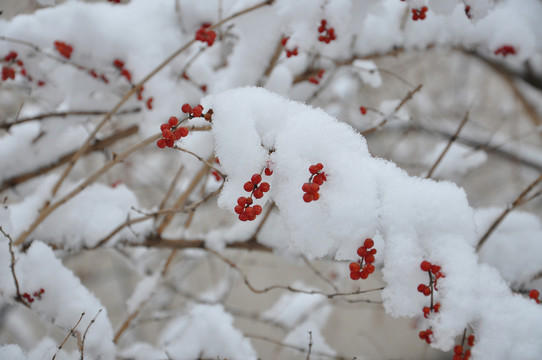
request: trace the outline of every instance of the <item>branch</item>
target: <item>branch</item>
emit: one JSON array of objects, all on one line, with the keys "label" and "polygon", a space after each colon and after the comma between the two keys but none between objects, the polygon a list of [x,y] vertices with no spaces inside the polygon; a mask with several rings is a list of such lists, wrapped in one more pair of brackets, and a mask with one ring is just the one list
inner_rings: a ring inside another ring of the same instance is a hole
[{"label": "branch", "polygon": [[457,129],[453,136],[450,138],[446,146],[428,173],[426,177],[426,178],[430,178],[435,170],[449,150],[452,145],[457,139],[459,134],[469,118],[469,109],[465,114],[463,119]]},{"label": "branch", "polygon": [[81,354],[80,359],[80,360],[84,360],[84,348],[86,337],[87,334],[89,329],[93,324],[102,311],[102,309],[99,309],[98,313],[95,316],[90,322],[85,330],[80,347]]},{"label": "branch", "polygon": [[520,194],[501,214],[493,223],[479,241],[476,248],[476,251],[479,252],[481,248],[493,232],[510,212],[514,210],[517,207],[526,203],[525,198],[528,194],[536,185],[542,181],[542,174],[525,188]]},{"label": "branch", "polygon": [[77,326],[78,326],[85,314],[85,312],[83,312],[80,317],[76,324],[71,328],[68,334],[65,338],[63,342],[59,345],[55,354],[52,359],[53,360],[55,360],[57,355],[69,338],[71,336],[75,333],[75,330]]},{"label": "branch", "polygon": [[28,303],[25,301],[21,295],[20,290],[19,283],[16,275],[15,268],[15,255],[13,249],[13,241],[10,235],[6,233],[3,229],[1,225],[0,226],[0,232],[8,239],[9,243],[9,250],[11,258],[10,268],[15,286],[16,290],[16,295],[15,299],[16,301],[21,303],[28,307],[29,307]]},{"label": "branch", "polygon": [[[5,179],[0,186],[0,192],[34,178],[45,174],[68,162],[76,152],[71,152],[59,158],[56,162],[45,165],[37,169]],[[86,150],[85,155],[97,151],[101,151],[120,140],[133,135],[137,133],[139,130],[138,126],[134,125],[126,129],[121,130],[102,140],[98,140]]]}]

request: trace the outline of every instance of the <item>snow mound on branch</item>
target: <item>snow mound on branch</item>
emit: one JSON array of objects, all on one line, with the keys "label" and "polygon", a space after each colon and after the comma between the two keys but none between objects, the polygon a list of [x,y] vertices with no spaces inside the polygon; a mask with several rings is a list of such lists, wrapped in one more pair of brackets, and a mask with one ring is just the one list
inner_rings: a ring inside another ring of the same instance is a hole
[{"label": "snow mound on branch", "polygon": [[[382,294],[386,311],[394,316],[421,317],[423,306],[430,306],[430,300],[417,291],[418,284],[427,283],[427,273],[419,268],[424,259],[440,266],[446,277],[441,279],[435,297],[441,304],[440,313],[434,313],[420,326],[433,328],[435,337],[432,345],[447,351],[467,326],[473,327],[478,338],[474,359],[492,359],[497,354],[514,354],[515,358],[536,359],[542,351],[542,344],[538,340],[542,335],[542,330],[538,325],[542,320],[542,309],[530,301],[513,294],[497,270],[479,262],[473,246],[478,242],[473,210],[469,205],[464,191],[452,183],[412,177],[388,161],[371,157],[363,137],[350,127],[339,122],[322,110],[288,100],[261,88],[248,87],[228,91],[204,98],[203,105],[214,110],[212,132],[215,139],[216,152],[228,177],[218,200],[218,205],[232,211],[239,196],[247,196],[242,184],[269,165],[275,173],[263,179],[271,184],[271,191],[263,198],[254,202],[263,206],[270,199],[276,203],[290,236],[290,247],[310,257],[336,256],[351,253],[351,259],[357,259],[356,250],[365,238],[380,234],[384,244],[376,256],[384,259],[383,274],[387,285]],[[321,198],[308,204],[303,201],[301,187],[309,178],[308,166],[321,162],[329,179],[320,188]],[[503,336],[511,341],[502,341]]]}]

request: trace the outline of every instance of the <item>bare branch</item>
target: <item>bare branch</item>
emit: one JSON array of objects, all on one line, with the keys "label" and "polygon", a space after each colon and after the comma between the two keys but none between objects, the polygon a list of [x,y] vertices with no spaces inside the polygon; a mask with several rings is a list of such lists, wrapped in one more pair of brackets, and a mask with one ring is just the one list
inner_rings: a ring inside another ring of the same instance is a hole
[{"label": "bare branch", "polygon": [[99,310],[95,316],[90,322],[85,330],[80,347],[81,357],[80,355],[80,360],[84,360],[84,347],[87,333],[90,328],[102,311],[102,309],[99,309]]},{"label": "bare branch", "polygon": [[71,328],[68,334],[65,338],[63,342],[59,345],[55,354],[52,358],[52,360],[55,360],[57,355],[69,338],[71,336],[75,333],[75,330],[81,321],[85,314],[85,312],[83,312],[80,317],[76,324]]}]

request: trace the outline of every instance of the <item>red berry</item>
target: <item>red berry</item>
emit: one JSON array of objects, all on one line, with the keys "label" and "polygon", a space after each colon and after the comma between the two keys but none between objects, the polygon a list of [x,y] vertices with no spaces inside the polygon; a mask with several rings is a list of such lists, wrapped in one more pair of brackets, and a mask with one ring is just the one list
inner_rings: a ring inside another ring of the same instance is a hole
[{"label": "red berry", "polygon": [[237,201],[238,205],[242,206],[244,207],[247,203],[247,198],[243,197],[239,197]]},{"label": "red berry", "polygon": [[266,176],[270,176],[274,173],[273,172],[271,169],[267,168],[265,168],[264,172]]},{"label": "red berry", "polygon": [[252,207],[248,207],[245,209],[245,213],[249,218],[253,216],[254,214],[254,208]]},{"label": "red berry", "polygon": [[425,287],[424,292],[423,290],[423,294],[426,296],[429,296],[431,293],[431,288],[429,287]]},{"label": "red berry", "polygon": [[246,198],[246,203],[247,205],[251,205],[253,203],[253,199],[249,197]]},{"label": "red berry", "polygon": [[168,121],[169,125],[173,127],[174,125],[175,127],[178,123],[178,118],[174,116],[171,116]]},{"label": "red berry", "polygon": [[164,123],[166,124],[162,124],[160,127],[161,132],[162,131],[170,129],[171,127],[168,123]]},{"label": "red berry", "polygon": [[372,248],[374,245],[374,241],[372,239],[368,238],[366,239],[365,239],[364,243],[364,247],[368,249]]},{"label": "red berry", "polygon": [[437,302],[438,303],[435,303],[434,307],[433,305],[434,312],[438,313],[440,309],[441,304]]},{"label": "red berry", "polygon": [[375,259],[374,255],[370,254],[369,253],[366,257],[365,255],[365,261],[368,263],[372,263],[376,260]]},{"label": "red berry", "polygon": [[254,174],[251,178],[252,183],[255,185],[259,184],[261,181],[262,180],[261,175],[257,174]]},{"label": "red berry", "polygon": [[244,213],[240,213],[238,218],[240,218],[238,219],[242,221],[246,221],[248,220],[248,216]]},{"label": "red berry", "polygon": [[355,262],[351,262],[349,265],[349,268],[351,272],[359,272],[361,269],[361,267],[359,263]]},{"label": "red berry", "polygon": [[471,336],[470,334],[467,340],[467,342],[470,347],[474,346],[475,337],[472,333]]},{"label": "red berry", "polygon": [[172,133],[174,140],[179,140],[182,136],[180,131],[178,130],[174,130]]},{"label": "red berry", "polygon": [[202,105],[198,105],[193,108],[192,109],[192,115],[195,117],[201,117],[203,111],[203,107]]},{"label": "red berry", "polygon": [[253,206],[254,212],[255,215],[260,215],[262,211],[262,207],[259,205],[255,205]]},{"label": "red berry", "polygon": [[430,309],[431,311],[430,307],[427,307],[427,306],[423,308],[423,310],[424,318],[428,318],[428,317],[430,313]]},{"label": "red berry", "polygon": [[171,130],[167,129],[166,129],[162,131],[162,136],[167,139],[172,138],[173,136]]},{"label": "red berry", "polygon": [[462,355],[463,353],[463,347],[460,345],[456,345],[454,348],[454,353],[457,355]]},{"label": "red berry", "polygon": [[365,279],[364,280],[368,278],[369,274],[365,269],[363,270],[359,273],[361,279]]},{"label": "red berry", "polygon": [[264,194],[262,190],[260,188],[256,188],[258,189],[254,190],[253,194],[256,199],[258,199],[262,198]]},{"label": "red berry", "polygon": [[113,62],[113,65],[118,68],[121,69],[124,67],[124,63],[123,61],[119,59],[115,59]]},{"label": "red berry", "polygon": [[317,174],[318,172],[318,170],[316,166],[315,165],[311,165],[309,168],[309,172],[312,174]]},{"label": "red berry", "polygon": [[427,286],[424,284],[419,284],[417,288],[418,292],[419,292],[423,293],[425,290]]},{"label": "red berry", "polygon": [[192,110],[191,106],[188,104],[186,103],[182,105],[181,109],[183,113],[190,113]]},{"label": "red berry", "polygon": [[188,128],[184,127],[181,127],[177,129],[180,131],[181,137],[185,137],[187,136],[189,132]]},{"label": "red berry", "polygon": [[375,269],[375,266],[372,264],[370,263],[368,264],[363,268],[370,274],[374,273]]},{"label": "red berry", "polygon": [[270,186],[269,183],[265,182],[262,182],[259,187],[264,193],[269,191],[270,190]]},{"label": "red berry", "polygon": [[253,183],[249,181],[250,182],[246,182],[243,187],[245,191],[250,192],[254,190],[254,185]]},{"label": "red berry", "polygon": [[350,278],[353,280],[359,280],[360,278],[360,273],[358,272],[351,272],[350,274]]},{"label": "red berry", "polygon": [[150,110],[152,110],[153,106],[153,97],[151,97],[147,99],[146,104],[147,108]]},{"label": "red berry", "polygon": [[239,214],[243,213],[244,207],[240,205],[236,205],[234,209],[235,213]]},{"label": "red berry", "polygon": [[162,138],[157,141],[157,146],[162,149],[166,147],[166,139]]},{"label": "red berry", "polygon": [[310,189],[309,192],[314,194],[318,192],[320,188],[318,184],[313,183],[310,185]]},{"label": "red berry", "polygon": [[364,258],[368,253],[366,248],[364,247],[359,247],[357,251],[357,253],[359,256]]},{"label": "red berry", "polygon": [[302,190],[307,193],[309,192],[311,188],[311,184],[309,183],[304,183],[302,187]]},{"label": "red berry", "polygon": [[430,271],[431,269],[432,264],[430,262],[426,261],[422,261],[422,263],[420,265],[421,270],[424,271]]},{"label": "red berry", "polygon": [[313,199],[313,195],[309,193],[305,193],[303,196],[303,200],[308,203],[312,201]]},{"label": "red berry", "polygon": [[312,197],[313,201],[314,201],[318,200],[320,196],[319,193],[315,192],[317,193],[312,193]]}]

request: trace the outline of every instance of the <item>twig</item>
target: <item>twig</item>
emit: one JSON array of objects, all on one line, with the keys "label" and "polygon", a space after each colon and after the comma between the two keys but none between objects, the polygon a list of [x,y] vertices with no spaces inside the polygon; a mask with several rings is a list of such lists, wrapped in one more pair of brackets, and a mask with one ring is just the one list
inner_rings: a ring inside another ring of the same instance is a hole
[{"label": "twig", "polygon": [[517,207],[526,203],[525,198],[528,194],[536,185],[542,181],[542,174],[525,188],[520,194],[500,215],[493,223],[479,241],[476,247],[476,251],[479,252],[481,248],[493,232],[499,225],[509,213]]},{"label": "twig", "polygon": [[339,290],[336,285],[324,276],[312,263],[308,260],[306,256],[302,254],[302,258],[305,263],[315,274],[315,275],[321,279],[329,285],[336,291],[338,292]]},{"label": "twig", "polygon": [[89,329],[95,321],[102,311],[102,309],[99,309],[99,310],[95,316],[90,322],[84,332],[80,348],[81,356],[80,355],[80,360],[84,360],[84,348],[86,337],[87,334]]},{"label": "twig", "polygon": [[85,312],[83,312],[80,317],[76,324],[71,328],[68,334],[65,338],[63,342],[59,345],[55,354],[52,358],[52,360],[55,360],[57,355],[69,338],[71,336],[75,333],[75,330],[77,326],[78,326],[85,314]]},{"label": "twig", "polygon": [[453,136],[450,138],[447,144],[430,170],[427,175],[426,178],[430,178],[435,170],[449,150],[452,145],[457,139],[459,134],[469,118],[469,110],[467,110],[461,122]]},{"label": "twig", "polygon": [[268,219],[271,213],[275,207],[276,205],[273,201],[268,207],[262,219],[251,237],[251,241],[257,241],[257,237],[263,226]]},{"label": "twig", "polygon": [[[271,343],[278,346],[294,350],[303,353],[307,352],[306,348],[284,343],[267,337],[253,334],[245,334],[246,337],[263,341]],[[346,360],[347,358],[343,356],[339,355],[334,355],[321,352],[315,350],[314,354],[330,358],[337,360]]]},{"label": "twig", "polygon": [[[55,162],[25,173],[14,176],[3,181],[0,186],[0,192],[8,188],[12,187],[49,172],[68,162],[76,152],[71,152],[61,157]],[[102,150],[118,141],[135,134],[139,131],[139,127],[135,125],[125,129],[121,130],[102,140],[95,141],[93,145],[88,148],[85,154],[89,154],[89,153]]]},{"label": "twig", "polygon": [[212,249],[207,248],[206,250],[214,255],[220,259],[239,273],[243,279],[245,284],[252,292],[257,293],[265,293],[275,289],[281,289],[286,290],[297,293],[302,293],[312,295],[321,295],[325,296],[330,299],[335,297],[342,296],[346,296],[362,294],[371,292],[380,291],[384,289],[384,287],[345,293],[338,292],[330,294],[315,290],[309,291],[294,288],[290,286],[274,285],[261,289],[257,289],[249,282],[248,277],[244,273],[235,263],[221,255],[221,254]]},{"label": "twig", "polygon": [[[5,122],[0,124],[0,128],[8,129],[13,126],[27,122],[44,119],[52,117],[82,116],[92,116],[103,115],[107,113],[107,111],[102,111],[98,110],[94,111],[72,110],[74,111],[56,112],[49,113],[23,118],[19,118],[12,122]],[[130,114],[140,112],[142,108],[134,108],[120,111],[116,114],[119,115]]]},{"label": "twig", "polygon": [[16,295],[15,300],[23,304],[28,307],[28,303],[24,300],[20,293],[20,289],[18,280],[16,275],[15,268],[15,255],[13,249],[13,241],[10,235],[6,233],[3,229],[1,225],[0,226],[0,231],[7,239],[8,237],[9,245],[9,250],[11,258],[11,262],[10,267],[16,290]]},{"label": "twig", "polygon": [[107,171],[116,164],[121,162],[130,155],[135,152],[158,140],[161,136],[161,134],[157,134],[151,136],[132,146],[120,154],[114,154],[113,159],[108,162],[103,166],[91,175],[84,181],[67,194],[52,204],[43,208],[37,217],[27,230],[22,233],[16,241],[15,244],[17,246],[23,243],[26,239],[39,225],[46,218],[57,208],[73,198]]},{"label": "twig", "polygon": [[224,179],[225,177],[225,175],[216,167],[211,162],[204,159],[202,157],[191,151],[180,147],[175,145],[174,148],[183,152],[185,152],[195,157],[200,161],[219,173]]},{"label": "twig", "polygon": [[373,127],[366,130],[360,131],[360,132],[363,136],[367,136],[367,135],[377,131],[385,125],[391,117],[399,111],[406,103],[408,101],[412,98],[414,94],[421,90],[423,84],[419,84],[416,88],[408,92],[407,94],[389,115],[384,118],[380,123]]},{"label": "twig", "polygon": [[306,360],[310,360],[310,357],[313,343],[312,336],[312,331],[309,331],[309,342],[307,354]]},{"label": "twig", "polygon": [[[119,101],[111,111],[107,113],[99,124],[95,128],[81,147],[74,155],[52,190],[52,197],[56,194],[60,187],[71,171],[75,164],[90,145],[90,143],[99,131],[132,95],[139,91],[144,84],[153,77],[178,56],[190,47],[197,40],[193,39],[186,43],[163,61],[139,82],[133,86],[131,90]],[[209,29],[213,29],[235,18],[264,6],[272,4],[274,0],[268,0],[233,14],[225,19],[209,27]]]},{"label": "twig", "polygon": [[182,164],[176,173],[165,195],[159,206],[159,210],[163,210],[167,202],[167,201],[173,192],[173,191],[184,168],[184,164]]}]

